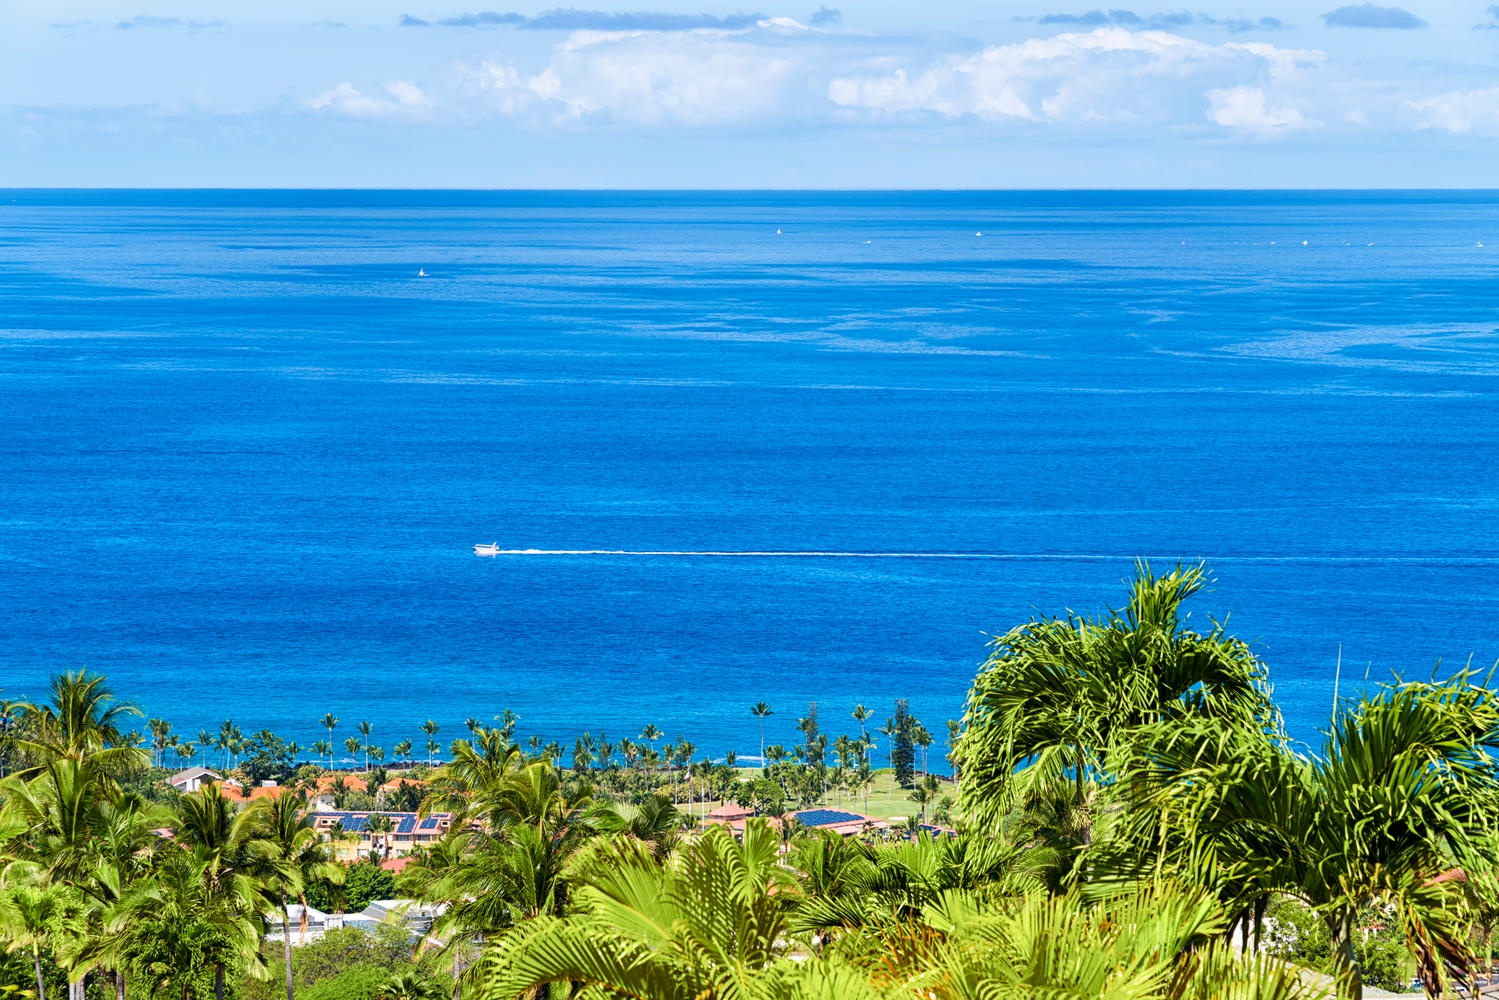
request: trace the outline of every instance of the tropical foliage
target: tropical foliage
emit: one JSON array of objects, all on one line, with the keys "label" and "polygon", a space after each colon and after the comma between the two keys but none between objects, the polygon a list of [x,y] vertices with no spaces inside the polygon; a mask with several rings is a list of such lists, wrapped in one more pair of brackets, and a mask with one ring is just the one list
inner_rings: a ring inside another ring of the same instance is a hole
[{"label": "tropical foliage", "polygon": [[[765,743],[755,769],[693,759],[696,747],[651,725],[617,742],[585,732],[570,747],[517,736],[512,712],[487,726],[472,718],[439,764],[435,722],[424,722],[427,766],[416,763],[413,739],[395,744],[389,776],[372,722],[358,723],[346,749],[369,763],[364,778],[297,763],[297,749],[264,730],[246,738],[232,721],[183,743],[157,718],[145,739],[125,730],[135,710],[114,698],[102,676],[62,674],[43,703],[0,706],[0,996],[112,991],[117,997],[385,1000],[636,997],[640,1000],[1091,997],[1106,1000],[1356,1000],[1366,982],[1398,990],[1414,976],[1432,997],[1471,983],[1486,963],[1498,918],[1499,704],[1471,671],[1382,687],[1342,703],[1315,751],[1285,737],[1262,662],[1221,623],[1192,628],[1186,604],[1209,583],[1201,566],[1156,574],[1141,563],[1123,608],[1097,616],[1039,617],[996,637],[960,720],[948,725],[955,787],[927,773],[934,738],[901,701],[882,726],[862,704],[851,714],[859,732],[831,737],[814,703],[796,721],[800,744]],[[785,809],[797,804],[856,804],[873,783],[876,735],[914,807],[906,824],[873,824],[848,836],[805,830]],[[161,768],[202,754],[246,780],[261,772],[296,785],[269,796],[230,795],[215,784],[182,796],[161,787]],[[348,913],[399,895],[425,908],[418,941],[402,923],[306,935],[306,907]],[[393,822],[379,810],[403,806],[452,816],[443,836],[416,846],[398,876],[387,865]],[[340,865],[349,833],[311,824],[312,796],[366,809],[374,857]],[[737,831],[701,822],[710,802],[738,802],[762,813]],[[329,712],[311,752],[331,765],[339,719]],[[776,713],[763,701],[750,709],[760,727]]]}]

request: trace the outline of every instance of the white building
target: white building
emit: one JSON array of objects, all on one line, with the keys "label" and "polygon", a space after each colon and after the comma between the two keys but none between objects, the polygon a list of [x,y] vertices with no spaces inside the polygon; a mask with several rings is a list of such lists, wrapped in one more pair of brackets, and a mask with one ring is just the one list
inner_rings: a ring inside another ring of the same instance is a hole
[{"label": "white building", "polygon": [[221,775],[207,768],[200,766],[193,766],[171,775],[167,780],[168,784],[180,791],[186,793],[196,792],[205,785],[212,784],[221,781]]}]

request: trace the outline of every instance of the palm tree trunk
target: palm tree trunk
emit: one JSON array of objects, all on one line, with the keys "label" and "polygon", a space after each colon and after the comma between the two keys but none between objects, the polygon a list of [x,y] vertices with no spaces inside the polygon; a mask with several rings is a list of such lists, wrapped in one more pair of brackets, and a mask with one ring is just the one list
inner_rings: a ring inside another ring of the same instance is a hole
[{"label": "palm tree trunk", "polygon": [[45,984],[39,950],[35,945],[33,949],[35,974],[38,988],[38,1000],[46,1000]]},{"label": "palm tree trunk", "polygon": [[293,974],[292,967],[292,952],[290,939],[289,910],[284,896],[282,902],[283,930],[283,952],[285,964],[285,981],[288,1000],[294,1000]]},{"label": "palm tree trunk", "polygon": [[125,977],[123,971],[115,970],[113,974],[114,975],[115,991],[116,1000],[126,1000],[126,986]]},{"label": "palm tree trunk", "polygon": [[216,1000],[224,1000],[225,993],[224,984],[224,968],[222,963],[216,963],[215,968],[215,994]]},{"label": "palm tree trunk", "polygon": [[69,981],[69,994],[70,1000],[85,1000],[85,981],[81,977],[78,981]]},{"label": "palm tree trunk", "polygon": [[1333,950],[1334,965],[1339,968],[1339,981],[1337,985],[1340,996],[1347,1000],[1363,1000],[1363,986],[1361,974],[1356,963],[1353,949],[1354,913],[1346,912],[1334,918],[1329,928]]}]

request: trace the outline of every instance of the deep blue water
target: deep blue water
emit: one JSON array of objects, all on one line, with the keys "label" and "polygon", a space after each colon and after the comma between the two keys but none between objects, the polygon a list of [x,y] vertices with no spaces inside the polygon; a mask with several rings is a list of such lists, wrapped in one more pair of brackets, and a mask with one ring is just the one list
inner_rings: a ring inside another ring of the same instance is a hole
[{"label": "deep blue water", "polygon": [[[364,718],[387,748],[430,716],[459,736],[464,718],[517,710],[521,733],[568,740],[583,729],[633,737],[649,722],[710,752],[756,752],[755,700],[775,706],[767,737],[787,742],[812,699],[827,731],[857,731],[847,712],[861,701],[885,717],[902,696],[935,733],[958,711],[987,639],[1033,614],[1120,604],[1132,558],[1207,560],[1219,581],[1193,617],[1224,616],[1267,660],[1293,734],[1311,739],[1327,717],[1340,644],[1345,687],[1499,653],[1499,201],[1494,193],[666,194],[0,191],[0,684],[7,698],[40,693],[48,673],[86,664],[187,734],[226,718],[312,742],[322,712],[340,715],[339,742]],[[472,555],[471,545],[494,540],[509,548],[995,553],[1003,560]]]}]

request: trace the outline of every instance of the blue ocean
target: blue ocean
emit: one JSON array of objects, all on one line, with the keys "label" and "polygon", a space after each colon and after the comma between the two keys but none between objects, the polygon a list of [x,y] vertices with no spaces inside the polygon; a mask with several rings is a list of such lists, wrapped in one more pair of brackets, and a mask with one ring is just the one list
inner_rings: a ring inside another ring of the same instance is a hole
[{"label": "blue ocean", "polygon": [[[886,718],[899,697],[939,736],[961,705],[990,637],[1037,614],[1092,613],[1122,603],[1133,560],[1206,562],[1217,583],[1193,602],[1193,624],[1223,619],[1266,660],[1292,734],[1314,741],[1339,690],[1499,659],[1499,202],[1495,193],[869,193],[89,192],[0,190],[0,686],[6,699],[42,694],[49,674],[86,665],[184,735],[229,719],[311,744],[323,712],[339,715],[338,743],[363,719],[386,748],[434,718],[444,742],[510,708],[522,734],[569,742],[584,730],[634,738],[647,723],[697,743],[698,754],[757,753],[756,701],[772,704],[767,739],[792,742],[795,719],[816,701],[824,732],[856,732],[856,702]],[[553,553],[474,555],[483,542]]]}]

